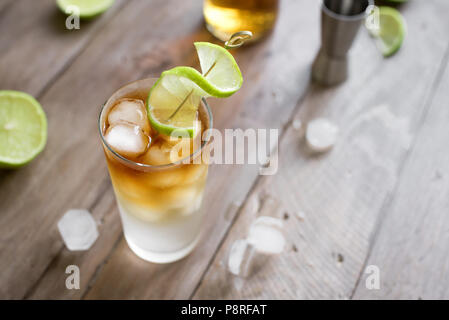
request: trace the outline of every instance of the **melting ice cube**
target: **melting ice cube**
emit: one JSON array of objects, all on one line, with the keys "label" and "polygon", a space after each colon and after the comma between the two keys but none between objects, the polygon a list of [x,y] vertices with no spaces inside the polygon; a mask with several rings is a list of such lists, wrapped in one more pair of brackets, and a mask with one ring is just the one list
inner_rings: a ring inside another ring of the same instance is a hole
[{"label": "melting ice cube", "polygon": [[332,123],[328,120],[323,118],[319,118],[309,122],[307,126],[306,133],[306,140],[309,147],[314,151],[319,152],[323,152],[331,149],[336,142],[338,133],[338,127]]},{"label": "melting ice cube", "polygon": [[248,243],[253,246],[256,251],[267,254],[280,254],[284,249],[286,242],[283,232],[283,223],[281,219],[265,216],[260,216],[254,221],[250,227],[247,239]]},{"label": "melting ice cube", "polygon": [[139,126],[145,133],[146,135],[150,135],[150,126],[145,107],[143,101],[135,99],[120,99],[111,110],[108,115],[108,121],[109,125],[115,125],[121,122],[125,122]]},{"label": "melting ice cube", "polygon": [[148,146],[150,138],[141,130],[139,126],[123,123],[115,125],[111,125],[107,130],[105,135],[105,139],[110,146],[117,152],[121,155],[128,158],[134,158],[144,153]]},{"label": "melting ice cube", "polygon": [[67,248],[72,251],[87,250],[91,247],[98,237],[98,232],[96,223],[91,214],[86,210],[68,210],[57,224],[58,228]]}]

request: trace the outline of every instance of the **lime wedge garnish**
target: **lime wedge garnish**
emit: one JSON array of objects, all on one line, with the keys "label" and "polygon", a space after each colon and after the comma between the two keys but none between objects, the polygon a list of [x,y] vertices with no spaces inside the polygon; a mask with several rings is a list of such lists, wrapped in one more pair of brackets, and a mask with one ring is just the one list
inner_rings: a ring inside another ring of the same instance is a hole
[{"label": "lime wedge garnish", "polygon": [[25,93],[16,91],[0,91],[0,167],[7,168],[17,168],[29,162],[37,156],[43,149],[46,143],[47,135],[47,123],[45,114],[39,103],[31,96]]},{"label": "lime wedge garnish", "polygon": [[60,9],[66,14],[75,14],[70,9],[71,6],[76,6],[79,10],[79,16],[82,18],[91,18],[96,16],[106,11],[110,7],[111,7],[115,0],[57,0],[57,4]]},{"label": "lime wedge garnish", "polygon": [[400,48],[402,44],[405,37],[406,31],[406,23],[403,17],[399,11],[393,8],[383,6],[379,8],[379,28],[369,30],[372,35],[377,39],[377,44],[382,53],[386,58],[396,53]]},{"label": "lime wedge garnish", "polygon": [[167,135],[171,135],[175,130],[177,135],[195,137],[197,114],[200,101],[202,97],[227,97],[239,90],[242,84],[242,75],[233,57],[226,49],[214,44],[202,42],[195,43],[195,44],[199,58],[203,74],[190,67],[177,67],[164,72],[155,84],[150,91],[147,104],[149,120],[153,128],[160,133]]}]

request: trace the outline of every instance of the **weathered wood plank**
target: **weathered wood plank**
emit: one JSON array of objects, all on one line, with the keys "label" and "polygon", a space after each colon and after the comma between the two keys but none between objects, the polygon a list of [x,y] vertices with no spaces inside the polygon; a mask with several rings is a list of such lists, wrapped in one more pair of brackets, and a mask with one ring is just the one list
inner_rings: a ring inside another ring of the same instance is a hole
[{"label": "weathered wood plank", "polygon": [[[308,84],[309,74],[308,70],[317,49],[318,40],[317,19],[319,13],[318,2],[302,1],[283,1],[279,22],[272,36],[264,42],[236,51],[237,62],[241,65],[245,80],[242,90],[230,99],[211,101],[214,114],[214,124],[218,129],[229,128],[266,127],[281,128],[288,120],[298,100],[304,93]],[[135,256],[130,254],[124,239],[120,244],[100,273],[92,288],[85,297],[89,299],[101,298],[106,299],[138,297],[148,299],[189,298],[198,282],[236,213],[237,204],[244,199],[257,176],[258,168],[254,166],[212,166],[206,190],[204,209],[208,214],[204,231],[205,237],[197,249],[188,257],[174,264],[161,266],[142,262]],[[201,36],[193,35],[188,40],[196,39]],[[198,17],[197,24],[201,23],[202,18]]]},{"label": "weathered wood plank", "polygon": [[0,3],[0,17],[1,15],[6,13],[8,7],[12,4],[14,0],[5,0]]},{"label": "weathered wood plank", "polygon": [[[409,25],[409,36],[403,49],[395,56],[387,60],[382,60],[369,42],[366,34],[360,39],[353,52],[355,66],[351,80],[338,88],[326,89],[313,86],[293,119],[303,123],[320,116],[328,117],[338,124],[341,130],[339,142],[331,153],[316,157],[309,153],[302,138],[302,132],[289,127],[280,145],[280,169],[277,175],[260,179],[238,217],[196,292],[193,299],[250,298],[324,298],[343,299],[351,296],[369,250],[371,237],[379,218],[396,185],[401,166],[405,159],[412,136],[417,133],[422,114],[425,110],[424,102],[432,90],[432,83],[436,76],[447,44],[443,33],[449,26],[449,22],[440,15],[435,14],[435,10],[448,10],[448,4],[443,1],[433,1],[431,7],[421,2],[410,3],[402,8]],[[234,277],[226,270],[227,258],[232,242],[245,237],[250,224],[259,213],[253,209],[253,203],[266,192],[280,201],[288,214],[285,233],[289,242],[289,249],[280,256],[265,260],[248,279]],[[298,219],[297,212],[305,215],[304,220]],[[432,17],[432,26],[426,22]]]},{"label": "weathered wood plank", "polygon": [[[122,84],[179,64],[192,64],[196,57],[191,44],[193,40],[211,40],[201,25],[201,4],[172,1],[147,2],[142,0],[132,2],[96,37],[61,78],[45,91],[41,101],[49,116],[50,141],[44,154],[29,166],[19,171],[4,173],[0,182],[0,268],[0,298],[57,298],[185,298],[190,296],[235,216],[238,202],[244,199],[257,175],[256,168],[217,166],[211,172],[205,206],[211,212],[206,229],[207,239],[189,258],[168,266],[156,266],[141,261],[132,254],[121,237],[119,222],[98,140],[95,123],[100,104],[108,95]],[[442,1],[432,1],[428,7],[413,2],[405,6],[408,21],[413,21],[410,32],[416,40],[409,40],[400,55],[384,64],[369,51],[372,47],[356,49],[356,70],[368,77],[377,67],[379,74],[372,78],[356,77],[339,90],[312,89],[297,116],[304,121],[323,113],[333,118],[343,127],[357,118],[357,123],[343,132],[360,133],[361,139],[351,140],[313,165],[302,146],[282,154],[286,169],[273,179],[261,179],[252,196],[259,193],[265,183],[275,196],[281,198],[289,211],[304,210],[307,215],[305,222],[292,221],[288,229],[289,239],[297,245],[298,252],[291,251],[279,261],[274,259],[256,275],[257,281],[239,282],[229,279],[230,285],[224,290],[223,270],[218,267],[232,238],[242,237],[250,220],[245,207],[194,298],[230,297],[347,297],[360,270],[381,202],[387,197],[404,153],[400,144],[388,143],[380,148],[380,155],[375,157],[362,147],[366,138],[378,146],[379,127],[364,128],[358,115],[363,109],[384,101],[375,94],[386,94],[393,88],[398,92],[387,96],[390,104],[398,108],[392,112],[401,116],[412,114],[410,127],[413,132],[423,108],[420,103],[435,72],[445,46],[447,23],[436,20],[431,27],[427,22],[448,8]],[[280,25],[270,40],[235,53],[247,80],[241,93],[226,101],[212,101],[217,128],[260,126],[283,127],[307,85],[308,69],[317,46],[317,27],[318,5],[307,1],[283,1]],[[56,227],[57,219],[70,207],[90,207],[97,221],[105,220],[100,227],[100,238],[90,251],[73,254],[64,249]],[[65,268],[69,263],[81,266],[82,289],[70,291],[64,288]],[[285,135],[280,151],[296,143],[299,134],[290,128]],[[381,90],[359,96],[354,93],[365,85]],[[362,183],[363,179],[390,183],[387,188]],[[41,91],[33,80],[27,83],[32,93]],[[331,191],[329,197],[312,197],[321,190]],[[416,57],[405,59],[404,54],[414,50]],[[298,181],[285,186],[297,171]],[[339,252],[345,257],[343,263],[335,263]],[[273,270],[283,277],[267,279]],[[298,200],[292,190],[305,190]],[[361,196],[351,204],[343,201]],[[369,197],[374,191],[379,191],[374,200]],[[286,30],[296,32],[288,39]],[[245,285],[239,293],[232,288]],[[339,194],[345,187],[353,191]],[[336,195],[342,197],[342,201],[334,201]],[[335,103],[333,109],[328,108],[328,103]]]},{"label": "weathered wood plank", "polygon": [[[192,43],[178,40],[197,30],[201,14],[201,3],[166,1],[151,1],[132,1],[99,33],[90,41],[90,45],[76,58],[67,70],[39,99],[47,113],[49,138],[45,151],[32,164],[18,171],[5,172],[0,184],[0,201],[1,205],[0,224],[0,266],[2,270],[0,277],[0,296],[4,298],[39,297],[80,297],[83,292],[58,291],[64,283],[54,285],[37,281],[47,272],[43,278],[57,281],[65,270],[62,266],[66,263],[79,263],[82,275],[86,280],[90,278],[121,234],[114,227],[119,220],[118,215],[114,214],[114,221],[100,226],[101,238],[92,250],[99,253],[90,259],[81,253],[71,255],[65,249],[56,227],[57,220],[70,208],[90,208],[96,203],[105,189],[107,174],[103,153],[99,141],[96,121],[101,105],[109,95],[123,84],[161,71],[165,65],[176,65],[194,56]],[[111,204],[93,209],[99,222],[110,212]],[[174,20],[166,19],[171,15]]]},{"label": "weathered wood plank", "polygon": [[429,99],[429,110],[423,115],[420,133],[413,146],[410,156],[401,172],[401,178],[395,198],[386,209],[387,213],[380,223],[380,228],[375,237],[375,242],[366,265],[376,265],[380,272],[380,290],[368,290],[365,284],[367,274],[364,274],[355,291],[354,299],[449,299],[448,249],[449,211],[449,155],[447,144],[449,137],[448,123],[449,115],[448,103],[449,99],[449,45],[442,69],[445,73],[434,86],[438,89],[436,96]]}]

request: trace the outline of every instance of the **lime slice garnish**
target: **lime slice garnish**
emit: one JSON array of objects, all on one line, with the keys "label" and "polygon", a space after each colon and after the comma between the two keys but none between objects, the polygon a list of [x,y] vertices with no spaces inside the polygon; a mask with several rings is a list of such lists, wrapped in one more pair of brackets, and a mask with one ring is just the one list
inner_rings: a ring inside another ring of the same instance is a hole
[{"label": "lime slice garnish", "polygon": [[239,68],[233,56],[229,52],[229,51],[220,46],[206,42],[195,42],[195,46],[198,54],[204,81],[209,83],[212,86],[208,92],[211,96],[221,98],[230,96],[240,89],[243,79]]},{"label": "lime slice garnish", "polygon": [[111,7],[115,0],[57,0],[57,4],[60,9],[66,14],[75,14],[70,10],[70,6],[74,6],[78,7],[79,11],[79,16],[82,18],[91,18],[96,16],[106,11],[110,7]]},{"label": "lime slice garnish", "polygon": [[164,135],[172,135],[175,131],[177,136],[195,136],[196,132],[197,111],[202,97],[228,97],[240,89],[243,81],[241,73],[233,57],[226,49],[214,44],[201,42],[195,43],[203,74],[190,67],[177,67],[164,72],[150,91],[147,104],[149,120],[153,128]]},{"label": "lime slice garnish", "polygon": [[382,53],[385,57],[389,57],[395,53],[399,50],[402,44],[405,37],[406,31],[406,23],[403,17],[399,11],[393,8],[384,6],[379,8],[379,29],[369,29],[370,33],[377,39],[377,44]]},{"label": "lime slice garnish", "polygon": [[37,156],[43,149],[46,143],[47,135],[47,123],[45,114],[39,103],[31,96],[25,93],[16,91],[0,91],[0,167],[7,168],[17,168],[29,162]]}]

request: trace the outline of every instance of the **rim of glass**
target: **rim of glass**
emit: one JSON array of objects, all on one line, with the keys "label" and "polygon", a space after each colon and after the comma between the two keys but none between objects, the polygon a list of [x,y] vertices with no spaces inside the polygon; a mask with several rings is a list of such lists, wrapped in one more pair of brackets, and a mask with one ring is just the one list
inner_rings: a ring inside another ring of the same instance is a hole
[{"label": "rim of glass", "polygon": [[345,15],[336,13],[327,7],[325,3],[325,0],[323,0],[322,3],[322,8],[326,13],[327,14],[332,17],[339,20],[350,21],[358,20],[362,19],[366,16],[368,12],[367,11],[369,7],[374,5],[374,0],[365,0],[369,3],[368,4],[365,10],[359,14],[355,15]]},{"label": "rim of glass", "polygon": [[[103,143],[107,148],[113,155],[126,163],[142,168],[160,169],[173,167],[181,164],[187,159],[193,159],[197,154],[202,152],[205,146],[209,143],[211,135],[210,130],[206,130],[207,134],[204,140],[202,139],[201,147],[193,153],[186,157],[182,159],[175,162],[170,163],[161,165],[150,165],[133,161],[121,155],[114,150],[112,148],[106,141],[104,137],[102,128],[101,119],[104,110],[109,100],[109,98],[102,104],[98,119],[98,127],[101,139]],[[205,106],[207,114],[209,118],[209,129],[213,128],[213,119],[211,110],[205,98],[201,98],[201,103]],[[134,81],[128,83],[124,85],[111,94],[110,98],[116,93],[128,86],[142,81],[149,80],[157,80],[157,78],[145,78]],[[145,104],[147,103],[145,100]]]}]

